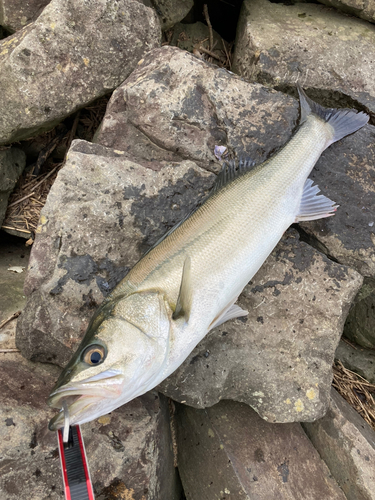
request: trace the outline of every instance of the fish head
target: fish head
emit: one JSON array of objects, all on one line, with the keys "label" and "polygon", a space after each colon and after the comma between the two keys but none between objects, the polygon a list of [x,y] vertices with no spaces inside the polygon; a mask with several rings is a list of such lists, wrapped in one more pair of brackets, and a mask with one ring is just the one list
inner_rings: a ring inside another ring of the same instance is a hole
[{"label": "fish head", "polygon": [[48,399],[48,405],[61,411],[49,422],[49,430],[55,430],[64,427],[65,412],[68,412],[70,425],[78,425],[92,420],[109,412],[151,389],[158,383],[157,379],[168,359],[170,332],[172,320],[172,311],[162,292],[148,291],[106,301],[95,314],[78,349],[60,376]]}]

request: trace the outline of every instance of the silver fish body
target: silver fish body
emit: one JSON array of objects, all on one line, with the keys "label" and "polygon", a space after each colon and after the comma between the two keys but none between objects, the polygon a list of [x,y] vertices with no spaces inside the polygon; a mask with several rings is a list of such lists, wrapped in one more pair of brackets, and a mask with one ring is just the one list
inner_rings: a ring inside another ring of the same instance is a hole
[{"label": "silver fish body", "polygon": [[[138,262],[125,278],[105,300],[94,317],[80,346],[58,381],[48,401],[51,406],[61,409],[64,401],[67,405],[71,424],[81,424],[110,411],[155,387],[178,367],[211,328],[231,318],[246,315],[244,311],[234,304],[244,287],[259,269],[291,223],[300,220],[309,220],[333,215],[337,205],[323,195],[318,195],[319,190],[307,178],[322,152],[332,143],[362,127],[369,120],[366,114],[349,111],[325,110],[310,100],[300,90],[302,123],[298,131],[278,154],[251,170],[245,163],[239,171],[229,165],[223,170],[213,194],[188,218],[174,229]],[[61,410],[50,423],[50,428],[54,430],[64,425],[64,411]]]}]

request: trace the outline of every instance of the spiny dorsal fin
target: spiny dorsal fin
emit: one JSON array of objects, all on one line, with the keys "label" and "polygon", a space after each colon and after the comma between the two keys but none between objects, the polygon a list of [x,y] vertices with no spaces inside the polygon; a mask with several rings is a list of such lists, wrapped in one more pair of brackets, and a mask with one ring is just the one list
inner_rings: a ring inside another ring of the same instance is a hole
[{"label": "spiny dorsal fin", "polygon": [[251,170],[254,166],[255,162],[248,158],[242,158],[238,160],[233,159],[228,161],[223,164],[221,172],[218,175],[212,190],[210,194],[214,194],[220,189],[234,179],[242,175]]},{"label": "spiny dorsal fin", "polygon": [[189,256],[187,256],[184,263],[180,288],[179,295],[177,300],[175,312],[173,314],[174,321],[180,317],[185,317],[185,320],[188,321],[190,316],[192,301],[191,271],[191,260]]},{"label": "spiny dorsal fin", "polygon": [[296,217],[295,222],[316,220],[334,215],[338,207],[338,205],[324,195],[318,195],[321,189],[317,186],[313,186],[313,180],[307,179],[305,183],[299,208],[299,212]]}]

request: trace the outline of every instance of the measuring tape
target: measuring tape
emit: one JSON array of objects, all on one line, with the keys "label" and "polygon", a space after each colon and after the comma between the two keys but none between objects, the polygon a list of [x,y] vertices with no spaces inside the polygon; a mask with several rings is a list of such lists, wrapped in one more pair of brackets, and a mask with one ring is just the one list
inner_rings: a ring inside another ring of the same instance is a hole
[{"label": "measuring tape", "polygon": [[62,474],[66,500],[95,500],[84,445],[79,425],[69,427],[69,433],[67,442],[64,442],[62,429],[57,430],[58,444]]}]

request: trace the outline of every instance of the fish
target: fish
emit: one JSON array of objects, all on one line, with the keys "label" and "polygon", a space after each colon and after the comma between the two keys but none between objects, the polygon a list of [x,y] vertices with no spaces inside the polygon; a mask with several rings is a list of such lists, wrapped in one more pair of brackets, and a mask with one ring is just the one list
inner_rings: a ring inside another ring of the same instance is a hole
[{"label": "fish", "polygon": [[62,429],[67,421],[72,425],[79,425],[104,415],[152,389],[174,372],[209,331],[228,320],[249,314],[235,303],[243,289],[260,268],[290,225],[296,222],[313,220],[334,215],[338,205],[324,195],[308,176],[324,150],[333,143],[363,127],[370,117],[356,110],[324,108],[310,99],[298,85],[301,111],[300,123],[296,132],[278,152],[257,167],[248,160],[225,163],[207,200],[192,213],[169,231],[146,253],[102,303],[92,318],[81,344],[61,374],[48,399],[48,404],[59,411],[49,422],[49,430]]}]

